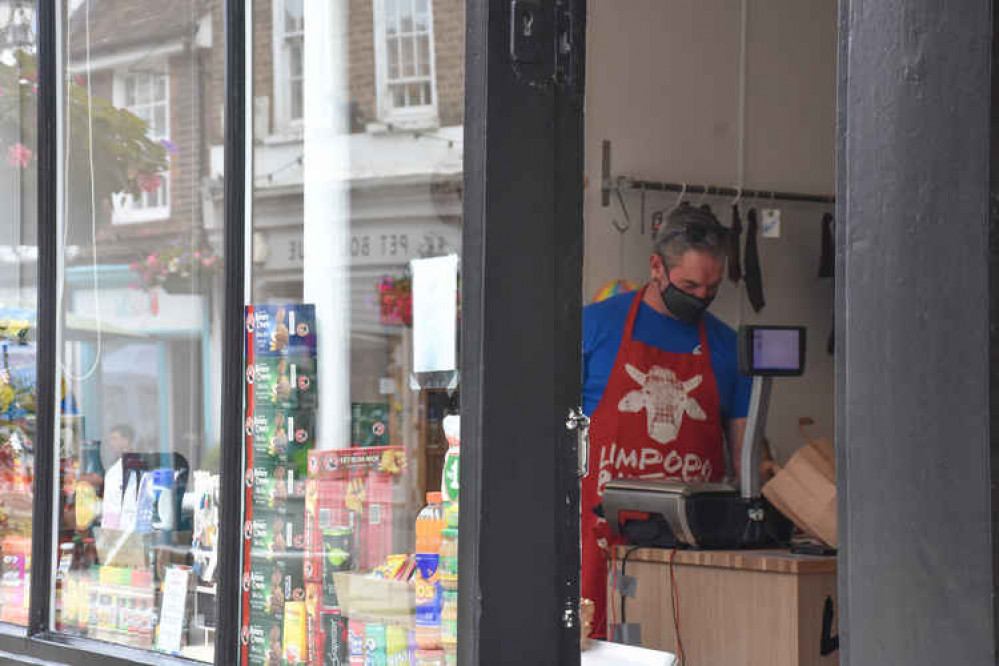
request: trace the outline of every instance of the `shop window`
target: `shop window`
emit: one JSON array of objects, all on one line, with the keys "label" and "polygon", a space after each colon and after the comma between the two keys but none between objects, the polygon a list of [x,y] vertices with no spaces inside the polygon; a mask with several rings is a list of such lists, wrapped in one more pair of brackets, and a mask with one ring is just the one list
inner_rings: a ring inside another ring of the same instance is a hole
[{"label": "shop window", "polygon": [[[58,443],[57,551],[52,630],[77,637],[208,662],[214,658],[219,492],[222,274],[220,196],[210,197],[206,119],[223,110],[208,92],[221,75],[222,59],[204,51],[224,40],[209,38],[210,24],[195,4],[140,0],[85,0],[70,4],[63,28],[66,67],[60,74],[67,105],[59,111],[61,183],[65,183],[65,205],[59,212],[60,285],[57,384],[60,388]],[[144,29],[132,35],[122,17],[141,16]],[[121,228],[118,224],[159,221],[172,215],[174,224]],[[189,49],[176,48],[178,34],[194,35]]]},{"label": "shop window", "polygon": [[32,490],[35,467],[37,372],[37,233],[36,187],[38,176],[36,115],[19,110],[36,108],[37,92],[32,79],[37,55],[33,24],[35,10],[17,5],[0,9],[0,185],[0,355],[0,623],[27,624],[31,571],[31,543],[33,532]]},{"label": "shop window", "polygon": [[[461,389],[457,347],[462,165],[461,127],[442,129],[441,141],[426,141],[410,133],[328,135],[321,128],[348,126],[347,107],[336,102],[375,77],[375,62],[336,50],[328,69],[345,73],[349,79],[311,71],[305,83],[311,93],[301,115],[304,140],[291,151],[255,135],[252,183],[252,261],[247,274],[244,487],[241,648],[249,663],[293,664],[323,653],[326,663],[451,663],[456,651],[457,497]],[[334,43],[346,30],[335,3],[313,3],[301,27],[306,51]],[[429,34],[429,4],[417,2],[392,19],[393,50],[400,50],[400,22],[410,49]],[[430,104],[432,93],[420,92],[400,103]],[[456,19],[450,41],[460,50],[463,22]],[[408,73],[429,86],[431,68],[427,67]],[[391,81],[402,83],[398,68]]]},{"label": "shop window", "polygon": [[[146,125],[147,137],[158,142],[170,142],[170,82],[168,72],[152,69],[141,63],[132,69],[114,73],[114,105],[127,110]],[[168,170],[158,173],[141,173],[136,175],[133,189],[138,189],[137,193],[124,192],[115,194],[112,200],[114,204],[113,223],[123,224],[159,220],[170,217],[170,178]]]},{"label": "shop window", "polygon": [[394,125],[416,127],[436,124],[437,102],[432,5],[431,0],[375,0],[374,22],[378,109],[380,120]]},{"label": "shop window", "polygon": [[303,115],[304,93],[303,88],[304,66],[304,37],[303,0],[273,0],[273,21],[275,118],[279,132],[293,129],[301,125]]}]

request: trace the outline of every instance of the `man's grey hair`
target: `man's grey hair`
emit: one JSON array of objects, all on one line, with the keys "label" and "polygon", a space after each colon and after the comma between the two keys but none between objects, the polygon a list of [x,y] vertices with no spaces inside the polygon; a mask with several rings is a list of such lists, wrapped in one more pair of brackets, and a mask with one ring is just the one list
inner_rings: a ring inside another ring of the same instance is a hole
[{"label": "man's grey hair", "polygon": [[666,223],[658,230],[654,237],[652,251],[662,257],[668,270],[679,264],[683,255],[690,250],[703,252],[720,259],[726,258],[729,241],[729,232],[709,209],[692,206],[685,202],[671,212]]}]

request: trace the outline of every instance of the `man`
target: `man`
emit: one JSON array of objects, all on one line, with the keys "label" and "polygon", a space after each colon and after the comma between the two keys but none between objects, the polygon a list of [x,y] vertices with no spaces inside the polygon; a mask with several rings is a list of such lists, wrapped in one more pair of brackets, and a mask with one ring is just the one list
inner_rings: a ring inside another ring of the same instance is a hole
[{"label": "man", "polygon": [[135,440],[135,433],[132,427],[126,424],[120,424],[112,428],[106,439],[106,445],[104,452],[106,467],[108,469],[115,464],[119,463],[122,457],[126,453],[131,452],[133,444]]},{"label": "man", "polygon": [[726,229],[706,210],[681,204],[656,235],[650,259],[650,282],[636,293],[621,294],[583,308],[583,409],[590,417],[590,472],[582,484],[582,596],[595,601],[594,635],[601,635],[606,624],[606,591],[608,526],[595,512],[607,482],[616,478],[668,479],[689,482],[716,482],[725,476],[725,438],[729,445],[734,471],[738,473],[752,381],[738,373],[736,332],[706,311],[723,281],[728,238]]}]

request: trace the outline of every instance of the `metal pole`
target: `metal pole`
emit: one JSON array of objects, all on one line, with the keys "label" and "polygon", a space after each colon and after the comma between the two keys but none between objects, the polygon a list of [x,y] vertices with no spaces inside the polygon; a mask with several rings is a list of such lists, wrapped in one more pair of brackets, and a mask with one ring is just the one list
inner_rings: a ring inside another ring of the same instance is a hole
[{"label": "metal pole", "polygon": [[753,380],[753,384],[746,428],[743,440],[741,467],[741,479],[740,488],[743,499],[751,499],[759,496],[760,492],[759,455],[759,448],[765,433],[767,416],[772,386],[773,377],[755,376]]}]

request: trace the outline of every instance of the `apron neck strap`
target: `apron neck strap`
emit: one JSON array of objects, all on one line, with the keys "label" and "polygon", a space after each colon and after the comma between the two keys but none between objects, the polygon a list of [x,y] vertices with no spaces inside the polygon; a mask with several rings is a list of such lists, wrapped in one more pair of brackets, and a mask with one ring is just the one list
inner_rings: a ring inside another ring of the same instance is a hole
[{"label": "apron neck strap", "polygon": [[647,284],[637,291],[630,307],[625,323],[622,340],[623,342],[627,343],[632,341],[634,325],[637,318],[637,314],[649,285]]}]

